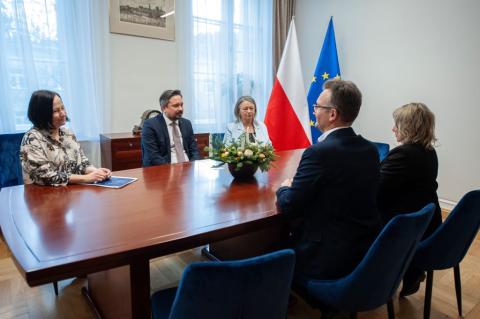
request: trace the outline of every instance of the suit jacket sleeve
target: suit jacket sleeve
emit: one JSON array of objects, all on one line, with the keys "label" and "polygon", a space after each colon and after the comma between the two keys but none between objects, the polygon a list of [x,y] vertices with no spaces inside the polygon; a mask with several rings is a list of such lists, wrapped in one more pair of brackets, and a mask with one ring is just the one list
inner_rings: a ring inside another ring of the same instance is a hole
[{"label": "suit jacket sleeve", "polygon": [[259,122],[260,135],[260,139],[263,143],[268,144],[272,144],[271,141],[269,137],[268,130],[266,126],[263,122]]},{"label": "suit jacket sleeve", "polygon": [[167,156],[163,156],[159,145],[158,139],[155,128],[153,126],[153,120],[157,120],[156,119],[148,120],[144,124],[142,130],[142,150],[143,166],[151,166],[169,163]]},{"label": "suit jacket sleeve", "polygon": [[223,142],[225,144],[230,143],[233,137],[232,131],[233,125],[233,123],[229,123],[226,128],[224,137]]},{"label": "suit jacket sleeve", "polygon": [[201,158],[195,138],[193,131],[193,129],[190,121],[186,120],[184,121],[185,127],[185,132],[186,132],[185,136],[184,143],[186,143],[186,150],[190,161],[196,160],[200,160]]},{"label": "suit jacket sleeve", "polygon": [[408,162],[408,159],[405,153],[399,149],[394,149],[388,154],[386,158],[382,161],[380,169],[380,177],[379,190],[386,190],[394,188],[398,188],[400,185],[404,184],[406,178],[410,173],[409,171],[411,167]]},{"label": "suit jacket sleeve", "polygon": [[389,212],[398,202],[398,196],[402,196],[406,187],[409,187],[407,180],[411,173],[411,167],[408,162],[408,159],[405,152],[399,146],[396,149],[392,150],[382,162],[380,168],[380,177],[377,198],[378,207],[382,215],[389,215],[386,217],[381,217],[388,221],[392,217]]},{"label": "suit jacket sleeve", "polygon": [[277,205],[281,212],[293,215],[297,215],[304,211],[302,208],[307,200],[311,199],[314,191],[319,191],[325,182],[325,172],[327,171],[321,161],[320,154],[311,147],[305,150],[294,178],[291,187],[282,187],[277,190]]}]

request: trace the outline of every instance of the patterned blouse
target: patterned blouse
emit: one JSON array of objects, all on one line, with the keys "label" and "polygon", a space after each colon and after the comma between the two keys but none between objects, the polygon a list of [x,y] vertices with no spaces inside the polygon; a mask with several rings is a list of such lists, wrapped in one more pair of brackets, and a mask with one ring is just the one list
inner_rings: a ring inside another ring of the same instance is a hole
[{"label": "patterned blouse", "polygon": [[26,132],[23,138],[20,151],[24,183],[29,184],[33,183],[43,185],[52,185],[54,186],[67,185],[70,175],[75,174],[84,175],[88,166],[92,166],[84,154],[72,131],[65,128],[60,128],[59,137],[58,141],[52,138],[50,132],[33,127],[33,128]]}]

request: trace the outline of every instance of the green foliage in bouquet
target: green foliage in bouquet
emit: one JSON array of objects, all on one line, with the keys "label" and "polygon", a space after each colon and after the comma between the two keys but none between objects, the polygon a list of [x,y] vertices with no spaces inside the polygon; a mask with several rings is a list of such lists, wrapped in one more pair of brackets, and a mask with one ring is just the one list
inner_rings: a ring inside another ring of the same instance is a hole
[{"label": "green foliage in bouquet", "polygon": [[212,146],[204,148],[206,151],[211,152],[209,158],[221,162],[219,166],[226,163],[235,165],[235,170],[240,170],[245,165],[258,165],[261,171],[268,171],[272,166],[277,156],[272,145],[260,142],[255,142],[253,143],[248,141],[243,134],[236,140],[232,140],[228,143],[224,143],[221,141],[212,141]]}]

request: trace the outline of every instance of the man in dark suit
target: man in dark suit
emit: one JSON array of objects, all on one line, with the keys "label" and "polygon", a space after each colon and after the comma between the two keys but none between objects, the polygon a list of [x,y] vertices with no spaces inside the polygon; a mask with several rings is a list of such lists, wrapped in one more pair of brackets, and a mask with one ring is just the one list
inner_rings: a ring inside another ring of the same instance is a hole
[{"label": "man in dark suit", "polygon": [[364,256],[380,229],[380,222],[376,206],[376,195],[379,178],[379,158],[376,148],[372,143],[355,133],[351,127],[360,110],[362,95],[354,83],[340,80],[332,80],[324,83],[324,89],[314,105],[314,111],[317,121],[317,126],[323,133],[318,142],[305,150],[294,178],[286,180],[277,191],[277,205],[282,213],[303,217],[302,224],[293,232],[292,241],[297,256],[296,267],[296,280],[303,278],[332,279],[341,277],[351,272],[358,264]]},{"label": "man in dark suit", "polygon": [[176,163],[200,159],[200,156],[190,120],[182,118],[183,112],[183,100],[180,90],[167,90],[162,93],[159,100],[162,112],[163,113],[145,121],[142,130],[142,159],[144,167],[169,163]]}]

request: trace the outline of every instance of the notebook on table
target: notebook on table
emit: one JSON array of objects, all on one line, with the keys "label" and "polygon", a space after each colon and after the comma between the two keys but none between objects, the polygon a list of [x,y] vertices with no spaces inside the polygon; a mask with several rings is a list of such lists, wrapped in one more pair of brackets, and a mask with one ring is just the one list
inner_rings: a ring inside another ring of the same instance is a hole
[{"label": "notebook on table", "polygon": [[130,177],[112,176],[108,179],[100,182],[90,183],[86,183],[86,185],[90,185],[103,187],[112,188],[121,188],[137,180],[137,178]]}]

